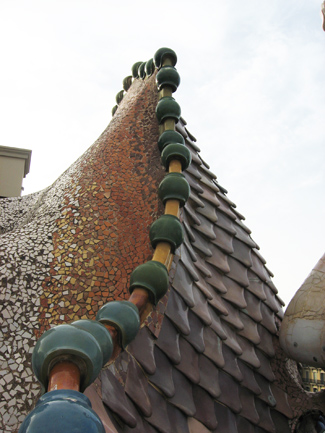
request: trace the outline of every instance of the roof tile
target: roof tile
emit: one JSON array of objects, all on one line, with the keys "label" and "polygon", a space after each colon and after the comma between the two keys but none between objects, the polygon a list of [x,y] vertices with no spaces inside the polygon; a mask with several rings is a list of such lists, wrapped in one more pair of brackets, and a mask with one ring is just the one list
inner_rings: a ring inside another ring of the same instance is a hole
[{"label": "roof tile", "polygon": [[261,322],[262,320],[262,316],[260,306],[260,299],[258,298],[252,293],[248,290],[245,290],[244,293],[245,300],[247,305],[245,309],[243,311],[255,321],[257,322]]},{"label": "roof tile", "polygon": [[277,328],[275,322],[275,317],[274,313],[265,303],[261,303],[261,311],[263,318],[261,322],[261,326],[262,325],[273,334],[277,334]]},{"label": "roof tile", "polygon": [[225,406],[219,403],[220,402],[215,402],[215,411],[218,424],[217,428],[212,432],[215,433],[227,433],[225,432],[237,433],[237,427],[236,418],[232,411]]},{"label": "roof tile", "polygon": [[248,290],[261,300],[263,301],[267,298],[266,297],[263,286],[263,282],[261,281],[259,277],[249,270],[248,269],[248,274],[249,284],[247,287]]},{"label": "roof tile", "polygon": [[211,256],[210,256],[205,260],[213,266],[225,273],[229,273],[230,269],[228,262],[228,256],[217,247],[210,243],[209,248],[211,252]]},{"label": "roof tile", "polygon": [[[197,211],[200,214],[204,216],[209,220],[214,223],[217,222],[218,217],[217,216],[215,209],[215,208],[212,204],[205,200],[203,200],[202,203],[203,203],[203,207],[198,208]],[[202,200],[202,195],[201,198]]]},{"label": "roof tile", "polygon": [[237,425],[237,429],[238,433],[256,433],[256,431],[253,424],[251,422],[244,418],[240,416],[237,416],[236,419]]},{"label": "roof tile", "polygon": [[267,405],[271,407],[275,407],[276,405],[276,401],[274,396],[271,390],[269,381],[267,380],[262,376],[256,372],[255,373],[255,377],[258,384],[261,390],[261,394],[257,397],[260,399],[264,401]]},{"label": "roof tile", "polygon": [[219,384],[219,370],[208,358],[203,355],[199,355],[199,362],[200,380],[199,385],[207,391],[211,395],[215,398],[219,397],[221,392]]},{"label": "roof tile", "polygon": [[292,409],[288,403],[287,394],[278,387],[273,383],[271,385],[271,390],[275,398],[276,402],[276,407],[275,409],[280,412],[286,417],[290,419],[294,418],[293,417],[293,413]]},{"label": "roof tile", "polygon": [[188,424],[190,433],[211,433],[211,431],[206,428],[203,424],[196,419],[192,417],[193,418],[188,418]]},{"label": "roof tile", "polygon": [[215,225],[214,227],[214,231],[216,236],[216,239],[211,241],[213,244],[219,247],[228,254],[230,254],[234,251],[233,246],[233,236],[221,228]]},{"label": "roof tile", "polygon": [[222,342],[220,338],[214,332],[211,328],[207,327],[204,330],[204,338],[205,348],[204,355],[208,357],[210,359],[219,367],[223,367],[225,363],[222,353]]},{"label": "roof tile", "polygon": [[193,228],[193,233],[196,241],[192,242],[192,246],[201,252],[205,256],[211,257],[212,256],[212,252],[210,248],[209,249],[208,244],[206,240],[203,236],[199,234],[199,232],[194,229]]},{"label": "roof tile", "polygon": [[217,197],[216,193],[213,191],[208,187],[204,184],[202,183],[199,185],[202,187],[203,191],[200,195],[201,199],[203,199],[209,202],[213,205],[219,207],[220,205],[220,201]]},{"label": "roof tile", "polygon": [[221,314],[225,316],[229,314],[229,313],[220,295],[215,294],[212,300],[208,299],[208,303],[216,310]]},{"label": "roof tile", "polygon": [[242,322],[244,326],[244,329],[239,331],[238,334],[244,337],[250,341],[254,344],[259,344],[261,340],[258,331],[256,322],[255,322],[247,315],[245,313],[239,312],[239,317]]},{"label": "roof tile", "polygon": [[107,369],[101,372],[102,390],[102,397],[103,403],[109,407],[111,411],[118,415],[124,423],[133,428],[136,426],[136,412],[126,396],[123,387],[112,373]]},{"label": "roof tile", "polygon": [[267,329],[262,326],[258,324],[257,327],[261,340],[258,346],[258,348],[271,358],[275,355],[275,352],[272,339],[272,335]]},{"label": "roof tile", "polygon": [[148,396],[148,383],[147,379],[139,365],[136,362],[132,356],[130,356],[128,367],[126,380],[125,387],[125,392],[145,416],[151,416],[152,412],[152,408]]},{"label": "roof tile", "polygon": [[240,383],[243,379],[243,376],[238,366],[237,360],[237,356],[229,347],[224,344],[223,343],[222,349],[223,355],[225,362],[225,366],[224,364],[223,370],[229,374],[236,380]]},{"label": "roof tile", "polygon": [[195,350],[184,338],[180,337],[180,342],[179,340],[180,345],[181,359],[180,363],[175,366],[180,371],[190,380],[194,383],[198,383],[200,379],[199,369],[198,362],[198,354]]},{"label": "roof tile", "polygon": [[258,424],[261,427],[270,433],[276,433],[276,430],[273,421],[271,417],[270,409],[265,403],[258,399],[256,399],[255,402],[256,409],[260,416],[260,420]]},{"label": "roof tile", "polygon": [[[189,274],[190,281],[192,282],[192,278],[195,282],[199,280],[199,277],[193,265],[192,259],[189,255],[188,251],[184,245],[185,244],[181,244],[179,251],[180,250],[181,261],[184,265],[186,269]],[[194,305],[190,305],[188,306],[192,306]],[[176,276],[178,273],[177,271]],[[185,297],[184,300],[186,300]]]},{"label": "roof tile", "polygon": [[223,282],[222,273],[212,266],[207,264],[208,267],[212,275],[212,277],[210,278],[206,278],[205,281],[218,291],[220,294],[228,292]]},{"label": "roof tile", "polygon": [[228,302],[229,301],[224,300],[224,304],[229,314],[226,316],[221,316],[221,319],[235,327],[238,330],[242,330],[244,327],[243,323],[240,319],[239,315],[239,311]]},{"label": "roof tile", "polygon": [[252,248],[254,248],[256,247],[256,243],[255,243],[247,232],[248,231],[244,230],[242,226],[237,224],[235,224],[234,227],[236,232],[235,237],[245,243]]},{"label": "roof tile", "polygon": [[171,425],[172,425],[173,429],[173,433],[189,433],[187,417],[184,413],[171,404],[167,404],[167,410]]},{"label": "roof tile", "polygon": [[166,354],[171,361],[175,364],[179,363],[181,359],[179,344],[179,334],[171,322],[167,317],[164,317],[161,329],[158,340],[156,341],[156,345]]},{"label": "roof tile", "polygon": [[219,200],[219,210],[228,216],[231,220],[235,221],[237,217],[233,211],[233,208],[230,207],[227,201],[222,198],[221,197],[220,193],[218,196]]},{"label": "roof tile", "polygon": [[224,340],[224,344],[225,344],[233,350],[237,355],[241,355],[243,352],[243,351],[239,344],[237,340],[237,336],[233,329],[225,323],[223,324],[223,329],[228,339]]},{"label": "roof tile", "polygon": [[191,310],[202,320],[205,325],[209,325],[213,322],[210,316],[208,304],[207,300],[200,290],[195,286],[197,285],[193,285],[193,294],[195,302],[195,306]]},{"label": "roof tile", "polygon": [[271,278],[266,270],[264,265],[257,255],[253,252],[251,256],[252,258],[252,271],[262,279],[262,281],[267,281]]},{"label": "roof tile", "polygon": [[192,226],[195,224],[197,225],[201,224],[201,221],[196,214],[195,210],[192,207],[189,201],[188,200],[184,207],[185,212],[188,216],[188,221],[191,227]]},{"label": "roof tile", "polygon": [[168,414],[167,409],[167,405],[166,401],[160,393],[156,390],[149,384],[148,389],[148,393],[152,407],[153,411],[151,416],[146,419],[149,423],[155,427],[162,433],[173,433],[173,428],[170,423]]},{"label": "roof tile", "polygon": [[167,308],[165,314],[173,323],[179,331],[183,334],[188,335],[190,332],[190,328],[188,318],[188,307],[180,296],[177,292],[172,290],[169,294]]},{"label": "roof tile", "polygon": [[260,351],[257,349],[255,350],[256,354],[256,355],[260,362],[260,367],[258,367],[257,371],[263,376],[271,382],[275,381],[275,377],[270,364],[270,360]]},{"label": "roof tile", "polygon": [[184,337],[196,350],[196,351],[200,353],[204,352],[205,348],[203,336],[204,325],[200,319],[190,310],[189,309],[188,316],[191,333]]},{"label": "roof tile", "polygon": [[243,352],[239,357],[244,361],[250,365],[255,368],[259,368],[261,364],[255,352],[254,348],[250,342],[244,338],[239,336],[237,336],[237,340]]},{"label": "roof tile", "polygon": [[194,401],[196,408],[195,418],[202,422],[207,428],[211,429],[215,429],[217,426],[217,421],[214,408],[214,401],[208,393],[203,389],[199,386],[193,386],[193,395]]},{"label": "roof tile", "polygon": [[276,427],[277,431],[283,433],[291,433],[292,430],[291,429],[289,425],[288,419],[284,416],[275,410],[271,410],[271,417],[273,422]]},{"label": "roof tile", "polygon": [[221,228],[225,230],[231,235],[236,235],[236,231],[235,226],[232,220],[225,215],[218,209],[216,209],[216,212],[218,220],[217,219],[216,225]]},{"label": "roof tile", "polygon": [[247,419],[254,424],[257,424],[259,421],[259,415],[256,410],[254,394],[245,388],[240,388],[240,399],[242,407],[242,409],[240,413],[241,416]]},{"label": "roof tile", "polygon": [[244,288],[234,281],[226,276],[224,276],[223,279],[224,284],[227,289],[227,293],[225,293],[222,297],[230,302],[240,309],[246,308],[247,306],[246,300],[244,294]]},{"label": "roof tile", "polygon": [[192,416],[196,413],[196,408],[194,403],[193,398],[192,384],[182,373],[177,370],[173,368],[173,380],[175,387],[175,395],[167,401],[178,408],[188,416]]},{"label": "roof tile", "polygon": [[240,413],[242,407],[239,396],[239,387],[237,382],[229,375],[221,370],[219,372],[219,381],[221,392],[221,394],[219,398],[220,402],[224,404],[230,408],[230,409],[236,413]]},{"label": "roof tile", "polygon": [[188,306],[193,307],[195,304],[193,296],[192,287],[193,283],[191,277],[187,271],[184,265],[179,261],[177,268],[175,276],[172,283],[173,288],[177,291],[187,304]]},{"label": "roof tile", "polygon": [[241,264],[241,263],[229,256],[228,257],[228,263],[230,267],[230,271],[228,275],[231,278],[239,283],[245,287],[249,286],[249,282],[247,274],[247,268]]},{"label": "roof tile", "polygon": [[143,327],[138,333],[136,337],[128,346],[128,350],[135,358],[146,371],[147,373],[152,374],[155,372],[156,367],[154,357],[154,339],[151,333],[147,327]]},{"label": "roof tile", "polygon": [[255,375],[252,369],[246,364],[240,360],[238,360],[238,365],[243,377],[243,379],[241,383],[241,385],[245,387],[251,391],[256,395],[258,395],[262,392],[255,378]]},{"label": "roof tile", "polygon": [[210,306],[209,305],[209,310],[210,316],[212,320],[211,327],[218,336],[223,340],[227,339],[227,335],[224,330],[223,324],[222,324],[219,316],[215,310]]},{"label": "roof tile", "polygon": [[231,255],[243,264],[243,265],[247,267],[251,267],[252,266],[251,247],[239,240],[235,238],[233,241],[233,245],[234,251]]},{"label": "roof tile", "polygon": [[156,346],[154,351],[156,366],[157,366],[156,371],[153,375],[149,376],[149,380],[164,393],[167,397],[172,398],[175,394],[175,389],[172,377],[172,366],[169,360],[165,354]]},{"label": "roof tile", "polygon": [[199,224],[196,223],[193,227],[209,239],[212,240],[216,239],[216,236],[214,230],[214,224],[207,219],[207,218],[202,215],[197,215],[197,216],[199,220]]}]

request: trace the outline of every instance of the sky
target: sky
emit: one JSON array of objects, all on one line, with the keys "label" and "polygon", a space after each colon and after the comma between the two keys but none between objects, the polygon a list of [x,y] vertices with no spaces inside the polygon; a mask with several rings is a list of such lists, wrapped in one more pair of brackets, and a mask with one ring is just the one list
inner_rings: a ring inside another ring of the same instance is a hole
[{"label": "sky", "polygon": [[154,0],[113,2],[106,0],[0,0],[1,67],[0,72],[0,145],[32,149],[31,171],[24,180],[24,195],[36,192],[52,184],[97,138],[109,123],[116,95],[122,88],[122,79],[130,74],[133,63],[150,59],[158,48],[166,46],[175,50],[178,56],[177,68],[181,77],[181,84],[174,96],[180,105],[189,130],[195,136],[203,158],[217,176],[220,184],[228,190],[228,196],[246,218],[245,222],[272,272],[280,296],[287,304],[324,252],[325,214],[325,135],[324,131],[325,107],[325,34],[322,28],[319,0],[226,0],[166,0],[162,3]]}]

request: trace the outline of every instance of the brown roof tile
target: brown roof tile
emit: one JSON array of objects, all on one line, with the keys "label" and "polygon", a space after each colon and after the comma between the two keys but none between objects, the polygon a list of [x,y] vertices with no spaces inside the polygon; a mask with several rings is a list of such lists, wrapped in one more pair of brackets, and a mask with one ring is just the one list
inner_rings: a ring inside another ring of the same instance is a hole
[{"label": "brown roof tile", "polygon": [[237,433],[237,428],[236,417],[232,411],[228,408],[222,404],[218,403],[220,402],[215,402],[215,411],[218,424],[217,428],[212,432],[215,433],[224,433],[226,432]]},{"label": "brown roof tile", "polygon": [[[156,343],[159,348],[166,354],[171,361],[175,364],[179,363],[181,359],[181,355],[179,345],[179,334],[173,325],[167,317],[164,318],[159,337]],[[155,372],[153,371],[152,375]]]},{"label": "brown roof tile", "polygon": [[258,384],[255,377],[254,371],[245,363],[240,360],[238,360],[238,366],[242,374],[242,380],[241,385],[245,387],[251,391],[256,395],[260,395],[261,391],[261,389]]},{"label": "brown roof tile", "polygon": [[180,342],[179,340],[180,345],[181,359],[180,363],[175,366],[180,371],[193,383],[197,384],[200,380],[200,376],[198,362],[198,354],[194,348],[184,338],[180,337]]},{"label": "brown roof tile", "polygon": [[276,430],[272,419],[271,416],[270,408],[263,402],[257,398],[256,397],[255,403],[256,409],[259,414],[260,418],[258,425],[265,430],[270,433],[276,433]]},{"label": "brown roof tile", "polygon": [[193,386],[193,395],[194,401],[196,408],[195,418],[204,424],[208,428],[214,430],[217,426],[217,419],[215,414],[214,405],[214,401],[208,393],[203,389],[199,386]]},{"label": "brown roof tile", "polygon": [[222,403],[229,407],[232,411],[236,413],[241,413],[242,407],[240,400],[239,393],[239,386],[237,382],[229,375],[220,369],[219,374],[219,381],[221,392],[219,399],[221,403]]},{"label": "brown roof tile", "polygon": [[125,385],[125,391],[126,393],[137,407],[138,407],[145,417],[151,416],[152,412],[152,408],[148,396],[148,383],[147,379],[139,365],[136,362],[132,356],[130,356],[128,367],[126,380]]},{"label": "brown roof tile", "polygon": [[242,407],[242,410],[240,411],[240,415],[248,420],[254,424],[258,423],[260,418],[255,405],[255,395],[245,388],[240,388],[240,399]]},{"label": "brown roof tile", "polygon": [[199,385],[207,391],[212,397],[217,398],[219,397],[221,392],[219,384],[219,370],[212,361],[211,362],[208,358],[203,355],[199,355],[199,362],[200,380]]},{"label": "brown roof tile", "polygon": [[147,422],[157,428],[162,433],[172,433],[173,429],[170,422],[167,411],[167,405],[166,401],[160,393],[156,390],[149,384],[148,389],[148,393],[149,397],[152,407],[153,411],[151,416],[145,418]]},{"label": "brown roof tile", "polygon": [[171,291],[169,295],[168,302],[165,314],[173,323],[179,331],[183,334],[188,335],[190,332],[190,327],[188,319],[188,307],[180,296],[176,291]]},{"label": "brown roof tile", "polygon": [[107,369],[102,372],[101,376],[102,386],[102,399],[104,404],[108,406],[111,411],[118,415],[124,423],[131,427],[136,427],[136,415],[135,410],[131,404],[125,394],[123,386],[119,382],[111,372]]},{"label": "brown roof tile", "polygon": [[222,347],[223,356],[225,361],[225,366],[224,364],[223,370],[229,374],[236,380],[240,383],[243,379],[243,375],[238,366],[237,357],[237,355],[225,344],[223,344]]},{"label": "brown roof tile", "polygon": [[196,409],[193,398],[193,387],[191,383],[182,373],[177,370],[173,368],[173,380],[175,387],[175,395],[167,401],[178,408],[188,416],[195,416]]},{"label": "brown roof tile", "polygon": [[133,340],[128,346],[128,350],[135,358],[146,371],[147,373],[152,374],[155,372],[156,368],[154,357],[154,339],[151,333],[147,327],[143,327],[137,334],[137,341]]},{"label": "brown roof tile", "polygon": [[155,347],[154,354],[155,358],[155,362],[157,367],[155,373],[149,376],[149,381],[153,383],[157,387],[169,398],[173,397],[175,394],[175,389],[173,380],[172,375],[172,366],[169,359],[167,357],[156,345]]},{"label": "brown roof tile", "polygon": [[204,352],[205,348],[203,336],[204,325],[202,321],[201,321],[190,309],[188,313],[188,317],[190,328],[190,333],[184,337],[195,349],[198,353],[200,353]]},{"label": "brown roof tile", "polygon": [[210,359],[219,367],[223,367],[225,363],[222,352],[222,341],[212,329],[208,327],[207,326],[204,330],[204,338],[205,348],[204,355],[208,357]]}]

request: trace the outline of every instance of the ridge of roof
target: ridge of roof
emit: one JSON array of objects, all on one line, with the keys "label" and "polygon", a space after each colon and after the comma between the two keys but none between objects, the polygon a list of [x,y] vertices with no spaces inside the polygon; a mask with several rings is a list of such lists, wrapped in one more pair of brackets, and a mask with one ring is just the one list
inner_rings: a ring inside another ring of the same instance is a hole
[{"label": "ridge of roof", "polygon": [[[111,124],[89,151],[46,193],[35,196],[35,210],[26,223],[4,234],[11,251],[19,252],[27,275],[42,281],[43,292],[37,292],[33,314],[41,316],[41,325],[31,317],[30,323],[18,322],[31,331],[37,322],[38,334],[56,321],[93,318],[104,300],[110,299],[95,320],[53,328],[41,338],[36,355],[46,367],[39,375],[44,383],[57,358],[45,362],[40,348],[48,336],[52,338],[62,330],[83,336],[82,347],[94,373],[101,369],[101,361],[85,347],[100,341],[98,352],[110,352],[111,362],[105,363],[99,377],[85,392],[98,413],[87,412],[97,423],[98,431],[113,433],[131,432],[196,433],[291,432],[300,416],[308,410],[321,408],[321,402],[302,390],[294,363],[289,375],[286,358],[278,344],[278,330],[281,324],[282,306],[268,269],[248,228],[242,223],[244,219],[199,154],[199,149],[180,114],[180,108],[171,95],[178,78],[174,71],[176,53],[164,47],[155,54],[156,71],[151,61],[136,63],[132,69],[134,76],[123,79],[123,89],[117,95]],[[163,170],[158,159],[158,149],[152,150],[152,143],[167,131],[172,131],[175,142],[162,140],[162,161],[170,172],[164,178],[178,178],[177,185],[189,184],[192,189],[188,199],[171,197],[176,191],[170,186],[159,193],[164,202],[165,214],[155,198]],[[10,321],[12,311],[18,315],[13,300],[18,293],[18,276],[12,276],[11,266],[6,265],[3,284],[12,296],[5,315]],[[22,241],[33,239],[42,264],[32,269],[16,234],[23,233]],[[84,406],[90,402],[73,391],[57,391],[46,393],[38,408],[52,395],[63,400],[79,399]],[[52,339],[58,357],[65,361],[76,341],[68,334],[70,347],[62,349],[60,340]],[[162,231],[156,227],[150,234],[154,255],[150,249],[146,229],[159,216],[167,222]],[[132,265],[141,263],[131,276],[131,298],[123,291]],[[129,216],[141,207],[141,225],[133,227]],[[31,231],[44,227],[40,239]],[[133,247],[128,243],[132,235],[138,237]],[[87,376],[83,364],[77,362],[83,376]],[[114,151],[105,149],[108,143],[115,143]],[[141,200],[132,201],[133,196],[140,191]],[[115,159],[115,152],[123,154],[123,160]],[[103,331],[105,346],[99,336],[99,329]],[[46,206],[51,210],[45,217],[42,212]],[[141,262],[152,263],[144,271]],[[137,163],[144,152],[145,164]],[[185,241],[180,243],[179,226]],[[28,348],[35,340],[34,335],[28,342]],[[23,230],[31,229],[28,239]],[[170,270],[166,286],[166,267]],[[106,286],[115,284],[111,293]],[[137,183],[132,184],[131,177],[137,177]],[[28,286],[28,295],[36,295]],[[105,322],[107,331],[97,321]],[[80,258],[74,249],[83,251]],[[63,411],[67,421],[70,414]],[[13,378],[7,378],[11,387]],[[2,257],[9,252],[0,251]],[[29,417],[25,425],[28,431]]]}]

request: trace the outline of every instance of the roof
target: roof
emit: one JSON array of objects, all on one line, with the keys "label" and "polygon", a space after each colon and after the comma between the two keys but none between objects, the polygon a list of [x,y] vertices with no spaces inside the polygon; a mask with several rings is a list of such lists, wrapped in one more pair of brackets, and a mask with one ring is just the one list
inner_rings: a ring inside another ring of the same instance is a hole
[{"label": "roof", "polygon": [[[180,118],[176,126],[190,152],[192,161],[184,174],[191,188],[190,197],[179,213],[185,240],[176,251],[170,268],[168,293],[146,315],[136,337],[115,359],[104,367],[98,380],[85,391],[105,426],[107,432],[243,433],[288,432],[306,410],[322,408],[320,399],[305,392],[300,383],[296,364],[289,361],[279,346],[278,333],[283,315],[283,304],[272,281],[272,275],[240,213],[202,157],[195,138],[189,131],[184,119]],[[49,188],[26,197],[3,200],[1,223],[0,269],[3,292],[0,305],[6,322],[2,345],[5,394],[5,403],[0,412],[5,414],[3,432],[15,432],[23,414],[29,412],[39,394],[39,387],[31,378],[29,353],[40,335],[51,326],[84,318],[94,318],[100,307],[111,300],[128,299],[129,278],[135,267],[151,259],[153,252],[149,239],[149,227],[165,211],[156,191],[165,174],[157,144],[161,132],[155,114],[158,98],[156,79],[157,71],[150,61],[132,69],[134,78],[124,80],[125,91],[119,92],[113,119],[97,141]]]}]

